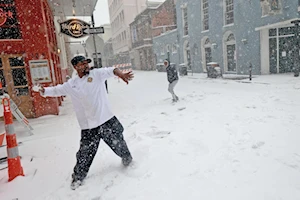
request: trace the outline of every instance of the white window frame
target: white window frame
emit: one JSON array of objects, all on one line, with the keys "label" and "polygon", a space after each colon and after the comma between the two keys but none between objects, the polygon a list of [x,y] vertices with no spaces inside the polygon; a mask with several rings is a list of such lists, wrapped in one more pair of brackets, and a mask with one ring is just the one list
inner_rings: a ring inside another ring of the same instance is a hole
[{"label": "white window frame", "polygon": [[[201,11],[202,23],[202,27],[203,31],[208,31],[209,29],[209,0],[202,0],[201,3]],[[205,26],[205,22],[207,22],[207,24],[208,28],[206,30]],[[205,9],[204,7],[206,3],[207,5],[207,6]],[[208,16],[207,17],[207,18],[204,17]]]},{"label": "white window frame", "polygon": [[[224,3],[224,25],[226,26],[235,24],[234,23],[234,0],[225,0],[223,1]],[[227,23],[227,17],[228,13],[231,13],[232,11],[233,15],[232,21],[231,23]],[[227,12],[227,8],[230,8],[232,5],[232,10],[228,11]],[[230,1],[232,1],[232,4],[229,4]]]}]

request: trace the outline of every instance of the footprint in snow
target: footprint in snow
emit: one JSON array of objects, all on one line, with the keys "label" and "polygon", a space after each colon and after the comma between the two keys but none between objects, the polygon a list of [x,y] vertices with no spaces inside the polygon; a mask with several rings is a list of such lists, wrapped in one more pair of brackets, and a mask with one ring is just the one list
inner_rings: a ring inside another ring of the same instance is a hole
[{"label": "footprint in snow", "polygon": [[264,142],[259,142],[257,143],[252,145],[252,149],[258,149],[264,145],[266,143]]},{"label": "footprint in snow", "polygon": [[186,109],[186,107],[181,107],[183,108],[178,108],[178,111],[181,111]]},{"label": "footprint in snow", "polygon": [[145,135],[151,138],[155,139],[159,139],[164,138],[171,134],[171,132],[169,131],[158,131],[154,132],[146,133]]}]

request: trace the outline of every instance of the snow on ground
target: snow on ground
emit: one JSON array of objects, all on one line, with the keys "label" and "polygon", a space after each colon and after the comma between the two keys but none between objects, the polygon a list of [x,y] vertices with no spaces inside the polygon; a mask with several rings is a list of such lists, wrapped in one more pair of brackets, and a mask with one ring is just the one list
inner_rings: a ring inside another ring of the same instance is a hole
[{"label": "snow on ground", "polygon": [[[34,129],[35,136],[28,136],[16,122],[18,141],[24,141],[19,147],[25,177],[19,177],[11,182],[7,183],[7,170],[0,171],[0,200],[9,200],[17,198],[19,200],[127,200],[201,200],[293,200],[300,199],[300,138],[299,134],[300,120],[300,91],[299,78],[295,78],[290,74],[255,77],[251,83],[247,80],[207,79],[203,73],[181,78],[175,90],[180,98],[180,102],[172,104],[167,88],[166,74],[155,72],[135,72],[135,78],[128,86],[114,78],[109,80],[109,93],[113,110],[125,127],[124,135],[134,158],[134,164],[128,168],[123,167],[119,158],[102,142],[84,185],[74,192],[70,188],[71,175],[75,162],[75,154],[79,147],[80,131],[68,97],[64,102],[59,116],[46,116],[30,121]],[[5,148],[0,148],[0,157],[6,156]]]}]

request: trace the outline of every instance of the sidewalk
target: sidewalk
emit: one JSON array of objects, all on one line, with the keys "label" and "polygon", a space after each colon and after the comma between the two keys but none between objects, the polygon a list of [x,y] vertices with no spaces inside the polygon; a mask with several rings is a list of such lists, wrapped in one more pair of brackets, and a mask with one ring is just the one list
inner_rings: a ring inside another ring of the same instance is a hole
[{"label": "sidewalk", "polygon": [[223,79],[221,78],[214,79],[208,78],[206,73],[194,73],[193,76],[190,72],[187,76],[180,77],[182,78],[186,77],[192,79],[199,79],[216,80],[220,80],[233,81],[241,83],[247,83],[268,84],[278,84],[283,85],[281,84],[289,85],[287,84],[296,86],[295,90],[296,89],[300,89],[300,77],[294,77],[293,73],[278,74],[264,75],[252,75],[252,81],[249,80],[249,75],[245,75],[227,74],[223,74]]}]

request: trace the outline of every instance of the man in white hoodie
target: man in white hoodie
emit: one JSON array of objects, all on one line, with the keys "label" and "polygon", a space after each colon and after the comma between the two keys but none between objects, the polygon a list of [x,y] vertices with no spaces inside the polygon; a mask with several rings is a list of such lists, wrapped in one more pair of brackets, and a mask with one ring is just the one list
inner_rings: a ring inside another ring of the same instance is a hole
[{"label": "man in white hoodie", "polygon": [[41,87],[39,91],[43,97],[55,97],[67,95],[71,98],[78,122],[81,128],[81,138],[79,151],[76,153],[77,160],[72,177],[71,188],[75,189],[82,184],[82,182],[87,175],[90,167],[96,154],[101,139],[121,158],[124,166],[128,166],[132,160],[131,154],[123,137],[123,133],[124,129],[122,125],[112,112],[109,103],[105,85],[105,81],[110,77],[117,76],[127,83],[133,78],[132,72],[122,73],[119,69],[111,67],[109,68],[97,68],[90,71],[89,63],[92,61],[82,56],[76,56],[71,61],[72,64],[77,72],[78,76],[74,77],[63,84],[52,87]]}]

